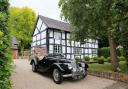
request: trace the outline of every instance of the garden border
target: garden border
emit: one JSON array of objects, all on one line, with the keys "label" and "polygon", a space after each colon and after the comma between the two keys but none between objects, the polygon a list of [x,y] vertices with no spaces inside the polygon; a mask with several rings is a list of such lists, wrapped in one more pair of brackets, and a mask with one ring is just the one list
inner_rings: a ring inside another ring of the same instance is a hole
[{"label": "garden border", "polygon": [[93,71],[89,70],[88,73],[90,75],[91,75],[95,76],[109,79],[113,80],[120,81],[127,83],[128,83],[128,74],[121,73],[115,72],[103,72]]}]

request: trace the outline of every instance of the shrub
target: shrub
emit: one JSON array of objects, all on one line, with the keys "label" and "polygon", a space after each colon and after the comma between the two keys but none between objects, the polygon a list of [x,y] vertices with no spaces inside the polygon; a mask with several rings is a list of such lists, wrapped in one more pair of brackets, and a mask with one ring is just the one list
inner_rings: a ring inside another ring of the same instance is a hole
[{"label": "shrub", "polygon": [[119,57],[118,58],[119,63],[121,61],[125,61],[127,59],[123,56],[121,56]]},{"label": "shrub", "polygon": [[0,89],[11,89],[10,77],[11,75],[11,60],[12,62],[11,57],[10,45],[10,41],[9,30],[7,25],[8,17],[8,4],[9,6],[8,0],[0,0]]},{"label": "shrub", "polygon": [[84,56],[83,59],[86,61],[90,61],[90,58],[88,56]]},{"label": "shrub", "polygon": [[98,49],[99,55],[100,56],[104,56],[106,58],[110,56],[110,52],[108,47],[102,47],[104,48],[100,48]]},{"label": "shrub", "polygon": [[77,61],[80,61],[80,57],[75,57],[76,62]]},{"label": "shrub", "polygon": [[106,59],[102,56],[98,58],[98,63],[100,64],[104,64],[104,59]]},{"label": "shrub", "polygon": [[93,57],[93,59],[92,57],[93,61],[97,61],[98,59],[98,57]]},{"label": "shrub", "polygon": [[107,57],[107,62],[111,63],[111,57]]}]

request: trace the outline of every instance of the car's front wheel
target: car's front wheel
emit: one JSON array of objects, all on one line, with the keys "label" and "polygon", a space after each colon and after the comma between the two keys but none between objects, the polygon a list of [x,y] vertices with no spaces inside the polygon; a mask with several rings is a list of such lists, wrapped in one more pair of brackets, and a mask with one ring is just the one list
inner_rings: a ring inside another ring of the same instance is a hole
[{"label": "car's front wheel", "polygon": [[56,84],[61,84],[63,80],[62,73],[61,74],[60,70],[57,69],[59,68],[55,68],[53,71],[53,79]]},{"label": "car's front wheel", "polygon": [[37,70],[36,66],[34,62],[32,62],[32,71],[34,72],[38,71]]}]

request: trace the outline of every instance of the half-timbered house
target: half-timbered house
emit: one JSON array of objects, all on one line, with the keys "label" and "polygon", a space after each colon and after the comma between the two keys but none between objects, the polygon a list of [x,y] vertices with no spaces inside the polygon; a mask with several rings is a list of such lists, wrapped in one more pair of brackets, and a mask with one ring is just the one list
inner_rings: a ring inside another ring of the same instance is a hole
[{"label": "half-timbered house", "polygon": [[88,39],[85,44],[80,44],[80,42],[72,41],[71,42],[70,35],[70,31],[71,33],[70,27],[71,26],[67,23],[59,21],[52,19],[39,15],[36,21],[35,27],[34,27],[32,43],[31,45],[32,49],[35,47],[39,46],[45,48],[42,50],[44,50],[48,53],[63,53],[65,57],[65,58],[69,59],[73,59],[77,56],[80,56],[78,57],[83,58],[83,56],[87,56],[92,57],[97,55],[98,41],[93,39]]}]

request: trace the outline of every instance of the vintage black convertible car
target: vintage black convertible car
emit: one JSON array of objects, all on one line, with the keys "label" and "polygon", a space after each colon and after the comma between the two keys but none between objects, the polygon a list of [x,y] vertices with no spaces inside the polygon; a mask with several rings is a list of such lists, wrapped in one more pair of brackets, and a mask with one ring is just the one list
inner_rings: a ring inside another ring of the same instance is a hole
[{"label": "vintage black convertible car", "polygon": [[87,71],[88,65],[83,61],[78,61],[67,59],[64,58],[62,54],[57,54],[53,53],[55,54],[46,54],[43,58],[42,60],[37,60],[39,59],[35,57],[33,58],[32,59],[30,63],[32,66],[32,71],[35,72],[39,71],[42,72],[46,72],[51,71],[52,73],[53,78],[54,82],[58,84],[62,83],[63,79],[63,78],[68,77],[72,77],[74,79],[78,79],[85,78],[87,75]]}]

